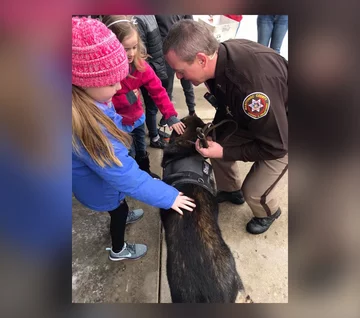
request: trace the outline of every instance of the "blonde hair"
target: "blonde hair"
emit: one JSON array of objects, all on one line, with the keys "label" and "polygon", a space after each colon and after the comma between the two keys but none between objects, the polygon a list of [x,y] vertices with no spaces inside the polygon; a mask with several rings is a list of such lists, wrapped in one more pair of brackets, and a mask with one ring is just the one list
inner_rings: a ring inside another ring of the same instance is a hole
[{"label": "blonde hair", "polygon": [[93,99],[82,89],[72,84],[72,146],[75,153],[80,155],[80,143],[84,147],[91,157],[99,166],[103,167],[114,164],[118,166],[122,166],[122,164],[115,154],[113,146],[103,131],[103,127],[114,137],[122,143],[128,148],[130,147],[132,140],[130,136],[126,133],[117,128],[113,121],[100,110],[96,105]]},{"label": "blonde hair", "polygon": [[[131,36],[135,32],[137,36],[138,40],[138,47],[136,55],[135,55],[133,63],[136,69],[141,72],[145,71],[145,67],[144,60],[149,56],[147,53],[146,48],[144,44],[139,35],[138,29],[134,23],[134,16],[118,15],[104,15],[102,18],[102,22],[115,34],[120,42],[123,43],[123,41],[127,36]],[[125,21],[119,21],[123,19]]]}]

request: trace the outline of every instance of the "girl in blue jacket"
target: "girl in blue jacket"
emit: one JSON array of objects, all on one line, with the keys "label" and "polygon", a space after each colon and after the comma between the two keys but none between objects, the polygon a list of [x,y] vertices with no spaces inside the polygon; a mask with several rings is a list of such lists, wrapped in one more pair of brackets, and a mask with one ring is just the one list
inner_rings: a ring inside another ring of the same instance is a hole
[{"label": "girl in blue jacket", "polygon": [[109,211],[111,219],[110,226],[112,245],[109,256],[110,260],[138,259],[146,254],[147,248],[145,244],[128,244],[124,241],[125,225],[137,221],[143,214],[143,210],[135,210],[130,212],[124,197],[127,195],[153,206],[165,209],[173,209],[182,215],[181,208],[191,212],[195,206],[192,199],[185,196],[177,190],[159,180],[153,178],[147,173],[139,169],[135,160],[128,155],[131,138],[126,132],[130,132],[135,127],[123,125],[121,116],[116,113],[111,100],[115,93],[122,88],[120,82],[128,75],[129,67],[126,52],[114,34],[100,21],[93,19],[73,17],[72,22],[72,144],[73,149],[72,158],[73,193],[77,200],[87,207],[97,211]]}]

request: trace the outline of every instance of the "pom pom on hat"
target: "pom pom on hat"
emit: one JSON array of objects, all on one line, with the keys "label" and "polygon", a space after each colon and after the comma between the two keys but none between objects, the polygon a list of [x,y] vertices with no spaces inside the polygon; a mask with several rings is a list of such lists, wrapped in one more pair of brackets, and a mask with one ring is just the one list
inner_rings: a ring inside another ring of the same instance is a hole
[{"label": "pom pom on hat", "polygon": [[72,84],[82,87],[101,87],[115,84],[123,80],[129,74],[129,66],[126,52],[114,33],[98,20],[94,19],[73,17],[72,20]]}]

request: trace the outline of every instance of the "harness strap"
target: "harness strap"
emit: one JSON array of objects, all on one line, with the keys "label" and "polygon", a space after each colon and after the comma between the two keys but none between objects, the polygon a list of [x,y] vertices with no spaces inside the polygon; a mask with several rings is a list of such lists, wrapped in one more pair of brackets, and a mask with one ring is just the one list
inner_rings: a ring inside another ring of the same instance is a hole
[{"label": "harness strap", "polygon": [[197,185],[205,189],[210,192],[213,196],[216,196],[217,192],[215,187],[212,187],[208,180],[203,178],[204,177],[196,173],[189,171],[183,171],[185,172],[181,172],[173,174],[172,174],[164,178],[162,181],[174,187],[181,184],[192,184]]},{"label": "harness strap", "polygon": [[235,124],[235,129],[223,140],[224,144],[236,131],[238,127],[238,123],[233,120],[229,119],[225,119],[214,125],[212,123],[208,123],[202,128],[198,127],[196,130],[197,132],[197,136],[203,148],[208,148],[207,136],[212,130],[212,138],[215,142],[216,140],[216,134],[215,129],[220,126],[228,122]]}]

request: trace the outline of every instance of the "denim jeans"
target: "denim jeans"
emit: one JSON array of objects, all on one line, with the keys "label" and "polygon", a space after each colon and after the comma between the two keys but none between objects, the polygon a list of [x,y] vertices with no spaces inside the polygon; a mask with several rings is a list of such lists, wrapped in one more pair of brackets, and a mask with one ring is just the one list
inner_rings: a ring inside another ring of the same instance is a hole
[{"label": "denim jeans", "polygon": [[143,124],[133,130],[130,134],[133,138],[133,142],[129,151],[130,156],[134,158],[135,158],[135,155],[140,156],[140,157],[145,156],[146,152],[145,130],[145,124]]},{"label": "denim jeans", "polygon": [[[149,133],[149,137],[152,138],[156,137],[158,134],[157,122],[156,117],[158,111],[158,107],[150,96],[148,92],[145,87],[142,86],[141,89],[142,94],[145,106],[146,121],[146,125],[148,129]],[[168,79],[164,79],[166,80],[161,80],[162,84],[162,85],[166,90],[168,83]]]},{"label": "denim jeans", "polygon": [[[183,89],[186,101],[187,106],[189,111],[194,111],[196,106],[195,101],[195,96],[193,87],[192,83],[188,80],[182,78],[180,81]],[[172,99],[173,87],[174,78],[175,74],[174,70],[170,67],[168,63],[166,62],[167,73],[168,77],[168,81],[167,92],[170,99],[171,100]]]},{"label": "denim jeans", "polygon": [[257,21],[258,31],[258,43],[263,45],[268,46],[271,38],[270,48],[274,49],[278,53],[280,53],[280,49],[284,38],[288,29],[288,15],[258,15]]}]

